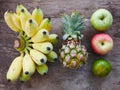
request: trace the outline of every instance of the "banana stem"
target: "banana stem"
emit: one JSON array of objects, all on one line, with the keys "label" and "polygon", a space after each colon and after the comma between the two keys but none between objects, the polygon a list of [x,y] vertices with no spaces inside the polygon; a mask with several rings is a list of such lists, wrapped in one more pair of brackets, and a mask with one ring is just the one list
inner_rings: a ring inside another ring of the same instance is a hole
[{"label": "banana stem", "polygon": [[20,47],[20,40],[18,39],[17,38],[14,42],[14,48],[16,49]]},{"label": "banana stem", "polygon": [[26,42],[22,36],[19,36],[14,42],[14,48],[20,52],[24,50],[26,47]]},{"label": "banana stem", "polygon": [[22,30],[19,34],[18,38],[14,41],[14,48],[22,54],[29,53],[30,49],[34,48],[32,46],[32,44],[34,42],[32,42],[30,37],[27,37],[27,36]]}]

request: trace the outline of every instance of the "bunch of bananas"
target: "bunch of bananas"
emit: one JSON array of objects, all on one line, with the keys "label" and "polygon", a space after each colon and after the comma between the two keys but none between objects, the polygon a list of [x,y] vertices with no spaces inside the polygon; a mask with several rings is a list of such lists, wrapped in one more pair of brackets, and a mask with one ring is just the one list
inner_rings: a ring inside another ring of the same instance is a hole
[{"label": "bunch of bananas", "polygon": [[8,81],[15,81],[19,79],[24,82],[29,80],[30,78],[35,72],[36,70],[39,74],[43,75],[47,73],[48,71],[48,67],[46,63],[47,61],[52,62],[56,61],[58,57],[55,51],[53,51],[53,44],[56,44],[58,40],[58,35],[56,34],[49,34],[49,33],[51,29],[51,22],[49,18],[43,18],[43,14],[42,10],[38,7],[37,7],[33,10],[32,15],[22,4],[18,4],[16,8],[16,12],[12,12],[11,10],[6,11],[4,15],[5,21],[12,31],[19,33],[18,37],[17,38],[14,43],[14,48],[18,51],[20,52],[20,56],[16,57],[12,62],[9,68],[6,76]]}]

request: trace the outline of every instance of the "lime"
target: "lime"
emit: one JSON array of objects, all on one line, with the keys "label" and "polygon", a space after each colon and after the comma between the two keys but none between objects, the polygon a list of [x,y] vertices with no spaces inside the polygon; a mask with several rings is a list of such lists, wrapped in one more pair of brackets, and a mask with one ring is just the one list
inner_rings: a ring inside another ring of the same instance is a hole
[{"label": "lime", "polygon": [[110,63],[108,63],[110,62],[104,59],[99,59],[95,61],[92,66],[92,71],[94,75],[100,77],[104,77],[108,75],[110,73],[111,69],[112,68]]}]

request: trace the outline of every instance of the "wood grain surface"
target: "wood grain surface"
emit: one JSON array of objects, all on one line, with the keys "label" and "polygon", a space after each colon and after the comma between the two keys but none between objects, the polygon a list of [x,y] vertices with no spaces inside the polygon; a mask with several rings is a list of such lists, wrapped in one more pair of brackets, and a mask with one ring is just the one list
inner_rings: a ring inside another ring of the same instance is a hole
[{"label": "wood grain surface", "polygon": [[[0,90],[120,90],[120,0],[0,0]],[[55,47],[55,51],[59,52],[58,51],[61,46],[62,42],[62,32],[60,26],[61,28],[61,15],[65,13],[71,14],[70,13],[74,10],[76,10],[80,12],[87,20],[85,23],[86,27],[84,31],[82,33],[84,34],[84,38],[82,42],[86,47],[89,53],[89,57],[87,63],[81,68],[77,70],[72,70],[65,68],[63,68],[59,61],[59,59],[57,62],[53,63],[48,63],[49,69],[48,75],[42,76],[37,73],[35,73],[29,81],[25,83],[22,83],[18,81],[13,83],[8,83],[6,79],[6,73],[9,67],[9,66],[14,58],[20,54],[13,48],[13,43],[17,35],[16,33],[12,32],[8,26],[6,24],[4,20],[4,16],[3,16],[6,10],[11,9],[15,11],[16,6],[18,3],[22,3],[31,13],[33,9],[38,6],[43,10],[45,17],[51,17],[52,21],[52,32],[59,34],[60,40],[59,38],[59,42]],[[101,56],[94,54],[90,46],[90,41],[93,35],[100,32],[95,31],[91,26],[89,22],[89,20],[93,12],[100,8],[105,8],[109,10],[112,14],[114,19],[112,27],[107,31],[104,33],[107,33],[113,38],[114,42],[114,47],[111,52],[104,56]],[[102,57],[108,60],[109,60],[112,66],[112,70],[110,74],[107,77],[103,78],[98,78],[92,75],[91,70],[91,66],[94,60],[95,60]]]}]

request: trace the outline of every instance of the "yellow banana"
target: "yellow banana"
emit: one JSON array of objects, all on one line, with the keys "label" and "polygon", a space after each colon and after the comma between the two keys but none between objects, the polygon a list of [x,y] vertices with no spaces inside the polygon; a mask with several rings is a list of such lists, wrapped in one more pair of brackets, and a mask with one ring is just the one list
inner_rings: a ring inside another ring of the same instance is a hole
[{"label": "yellow banana", "polygon": [[6,76],[8,81],[14,81],[18,79],[22,70],[22,63],[23,57],[21,56],[19,56],[15,58],[12,62],[10,66]]},{"label": "yellow banana", "polygon": [[21,25],[24,32],[25,30],[25,25],[27,20],[31,18],[31,14],[27,11],[23,9],[21,11],[20,17]]},{"label": "yellow banana", "polygon": [[14,24],[12,19],[13,13],[10,11],[6,11],[4,15],[5,22],[6,22],[10,29],[16,32],[19,32],[21,30],[17,28]]},{"label": "yellow banana", "polygon": [[43,29],[39,31],[31,38],[31,41],[37,43],[37,42],[41,42],[48,41],[49,33],[46,29]]},{"label": "yellow banana", "polygon": [[39,74],[44,75],[46,75],[48,71],[48,68],[47,64],[42,64],[44,65],[37,65],[36,68]]},{"label": "yellow banana", "polygon": [[33,48],[45,54],[47,54],[53,50],[53,45],[49,42],[44,42],[42,43],[36,43],[32,44]]},{"label": "yellow banana", "polygon": [[45,18],[45,20],[44,18],[39,27],[39,30],[44,29],[48,30],[50,33],[51,27],[51,22],[49,18]]},{"label": "yellow banana", "polygon": [[20,15],[19,17],[15,12],[12,16],[12,19],[15,26],[20,30],[22,30],[20,19]]},{"label": "yellow banana", "polygon": [[47,53],[47,58],[49,62],[53,62],[57,60],[58,58],[58,56],[56,52],[52,51],[48,54]]},{"label": "yellow banana", "polygon": [[27,75],[33,75],[35,71],[35,64],[31,57],[28,53],[26,53],[23,59],[23,73],[25,73]]},{"label": "yellow banana", "polygon": [[29,80],[31,77],[31,75],[26,75],[25,73],[21,72],[20,79],[21,82],[25,82]]},{"label": "yellow banana", "polygon": [[34,20],[38,23],[38,27],[39,26],[43,19],[43,14],[42,10],[38,7],[34,9],[32,13],[32,16]]},{"label": "yellow banana", "polygon": [[21,13],[22,8],[23,9],[26,11],[28,11],[22,4],[18,4],[16,8],[16,12],[19,17]]},{"label": "yellow banana", "polygon": [[36,64],[41,65],[47,62],[47,57],[42,53],[34,49],[31,49],[30,52],[30,54],[32,58]]},{"label": "yellow banana", "polygon": [[25,26],[25,33],[26,33],[28,37],[33,37],[38,31],[38,25],[34,19],[31,18],[27,20]]},{"label": "yellow banana", "polygon": [[52,44],[56,44],[58,41],[58,35],[56,34],[50,34],[49,36],[49,40]]}]

